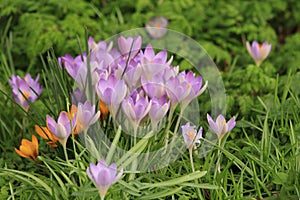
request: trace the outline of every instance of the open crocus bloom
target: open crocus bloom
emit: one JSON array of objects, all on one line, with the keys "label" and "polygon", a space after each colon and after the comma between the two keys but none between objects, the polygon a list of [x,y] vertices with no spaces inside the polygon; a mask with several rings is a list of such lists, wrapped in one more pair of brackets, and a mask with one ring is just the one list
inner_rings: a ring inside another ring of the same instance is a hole
[{"label": "open crocus bloom", "polygon": [[166,18],[162,17],[154,17],[149,20],[145,27],[150,37],[155,38],[160,38],[164,36],[167,32],[167,30],[166,28],[168,24],[168,20]]},{"label": "open crocus bloom", "polygon": [[42,92],[42,88],[40,84],[38,82],[39,78],[39,74],[34,81],[29,73],[23,78],[16,76],[13,74],[11,79],[9,79],[9,82],[12,88],[12,93],[16,102],[27,112],[30,106],[28,102],[28,101],[32,102],[36,101],[38,97],[41,93]]},{"label": "open crocus bloom", "polygon": [[36,162],[38,162],[37,157],[39,153],[38,148],[38,141],[35,135],[32,135],[32,141],[26,140],[28,139],[22,139],[21,144],[19,150],[16,148],[15,147],[15,152],[22,157],[31,159],[32,160]]},{"label": "open crocus bloom", "polygon": [[236,124],[235,119],[235,117],[232,117],[226,124],[226,121],[223,115],[220,114],[217,118],[215,123],[209,114],[207,114],[207,119],[209,124],[211,128],[217,135],[219,140],[221,140],[224,135],[229,132],[234,128]]},{"label": "open crocus bloom", "polygon": [[88,176],[93,182],[98,189],[98,190],[102,200],[105,196],[109,187],[115,183],[120,179],[123,174],[123,168],[117,175],[117,167],[115,163],[110,164],[109,166],[105,161],[106,160],[101,160],[95,165],[94,163],[90,163],[90,165],[87,169],[86,172]]},{"label": "open crocus bloom", "polygon": [[202,133],[203,129],[201,126],[198,132],[197,131],[195,126],[191,126],[189,122],[185,124],[187,125],[182,126],[182,132],[184,139],[185,144],[187,149],[191,150],[192,148],[196,146],[196,144],[200,144],[200,138],[202,138]]},{"label": "open crocus bloom", "polygon": [[261,66],[260,65],[263,61],[269,54],[271,49],[271,44],[268,44],[268,42],[264,42],[263,44],[259,44],[257,41],[253,41],[252,44],[252,46],[250,46],[250,44],[247,40],[246,44],[247,50],[251,57],[254,59],[257,66]]}]

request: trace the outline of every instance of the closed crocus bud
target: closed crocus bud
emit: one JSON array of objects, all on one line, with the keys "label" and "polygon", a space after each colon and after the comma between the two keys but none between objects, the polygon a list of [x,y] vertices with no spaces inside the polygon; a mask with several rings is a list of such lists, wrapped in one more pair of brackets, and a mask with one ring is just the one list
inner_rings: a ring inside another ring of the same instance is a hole
[{"label": "closed crocus bud", "polygon": [[127,87],[124,81],[125,80],[118,80],[114,75],[110,75],[107,79],[103,77],[101,77],[96,87],[96,91],[98,95],[99,99],[100,99],[108,106],[112,116],[114,119],[120,105],[122,101],[125,97],[127,92]]},{"label": "closed crocus bud", "polygon": [[109,165],[104,161],[106,160],[101,160],[95,165],[94,163],[90,163],[90,165],[87,169],[86,172],[89,178],[90,178],[97,188],[99,192],[101,199],[103,200],[110,186],[117,182],[121,177],[123,174],[123,168],[117,175],[117,166],[114,162],[110,165]]},{"label": "closed crocus bud", "polygon": [[96,112],[95,111],[95,105],[90,105],[92,104],[88,101],[87,100],[84,104],[80,103],[79,103],[77,108],[77,112],[75,116],[75,122],[74,133],[79,133],[88,129],[89,126],[93,124],[98,120],[100,115],[100,111]]},{"label": "closed crocus bud", "polygon": [[160,121],[164,118],[169,109],[170,105],[170,102],[167,102],[166,97],[163,97],[159,99],[155,97],[151,99],[153,100],[152,101],[151,106],[149,113],[149,117],[151,120],[152,129],[155,130],[157,130],[157,126],[159,122]]},{"label": "closed crocus bud", "polygon": [[269,42],[264,42],[263,44],[259,44],[257,41],[253,41],[252,44],[252,46],[250,46],[250,44],[247,40],[246,44],[247,50],[250,55],[254,60],[257,66],[260,66],[262,62],[264,61],[269,54],[271,49],[271,44],[267,43]]},{"label": "closed crocus bud", "polygon": [[[57,122],[51,117],[48,115],[47,114],[46,119],[47,127],[53,135],[57,137],[58,141],[63,145],[65,145],[69,136],[70,136],[72,128],[71,129],[71,124],[68,113],[64,111],[62,111],[59,116]],[[72,124],[74,124],[73,122]]]},{"label": "closed crocus bud", "polygon": [[215,123],[209,114],[207,114],[207,119],[211,129],[217,134],[219,140],[221,140],[224,135],[229,132],[234,128],[236,124],[235,119],[235,117],[232,117],[226,124],[226,121],[223,115],[220,114],[217,118]]}]

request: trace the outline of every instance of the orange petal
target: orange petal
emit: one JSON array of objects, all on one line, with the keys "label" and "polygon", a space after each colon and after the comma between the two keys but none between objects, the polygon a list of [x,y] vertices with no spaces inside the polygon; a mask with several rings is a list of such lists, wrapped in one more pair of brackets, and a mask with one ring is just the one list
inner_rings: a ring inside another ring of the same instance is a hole
[{"label": "orange petal", "polygon": [[70,109],[69,118],[70,120],[74,118],[74,117],[77,113],[77,107],[78,106],[72,105]]},{"label": "orange petal", "polygon": [[54,147],[57,147],[57,144],[55,142],[51,141],[46,143],[48,144],[47,145]]},{"label": "orange petal", "polygon": [[38,154],[38,140],[36,136],[32,134],[32,143],[34,146],[33,145],[34,149],[34,152],[36,152],[36,157]]},{"label": "orange petal", "polygon": [[31,157],[27,155],[22,152],[16,148],[14,148],[15,152],[20,156],[25,158],[29,158]]},{"label": "orange petal", "polygon": [[51,139],[47,137],[48,135],[49,130],[48,129],[47,127],[41,127],[37,125],[35,125],[35,132],[39,135],[44,139]]}]

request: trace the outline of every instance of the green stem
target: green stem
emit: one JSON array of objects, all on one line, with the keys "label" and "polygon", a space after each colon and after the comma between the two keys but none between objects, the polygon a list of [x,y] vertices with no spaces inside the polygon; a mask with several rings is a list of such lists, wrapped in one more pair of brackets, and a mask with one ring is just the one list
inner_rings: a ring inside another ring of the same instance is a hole
[{"label": "green stem", "polygon": [[[193,152],[192,148],[193,147],[189,148],[189,153],[190,161],[192,169],[193,174],[195,171],[193,160]],[[196,188],[199,199],[201,197],[201,193],[199,188]],[[198,180],[196,178],[195,180],[195,184],[198,184]]]},{"label": "green stem", "polygon": [[66,162],[69,163],[67,152],[66,146],[67,140],[66,138],[63,142],[63,144],[62,144],[65,156]]},{"label": "green stem", "polygon": [[168,118],[168,121],[166,129],[165,145],[165,149],[167,149],[168,144],[169,140],[169,130],[171,126],[172,120],[173,115],[176,107],[176,104],[175,106],[171,104],[170,110]]}]

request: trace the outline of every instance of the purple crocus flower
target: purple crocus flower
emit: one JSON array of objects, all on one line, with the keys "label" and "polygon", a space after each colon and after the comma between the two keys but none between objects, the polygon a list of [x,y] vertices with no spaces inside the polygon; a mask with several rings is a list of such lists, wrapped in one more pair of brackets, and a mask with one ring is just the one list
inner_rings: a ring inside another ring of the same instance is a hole
[{"label": "purple crocus flower", "polygon": [[86,101],[86,97],[84,92],[78,88],[77,88],[72,92],[74,93],[71,93],[72,104],[76,105],[80,102],[84,102]]},{"label": "purple crocus flower", "polygon": [[166,18],[162,17],[154,17],[149,20],[145,27],[148,33],[151,38],[160,38],[164,36],[167,32],[167,30],[166,28],[168,24],[168,20]]},{"label": "purple crocus flower", "polygon": [[[119,79],[124,79],[129,89],[136,88],[139,86],[140,86],[141,78],[141,71],[142,73],[141,65],[140,65],[135,61],[132,58],[127,64],[127,59],[123,59],[123,60],[119,62],[118,67],[114,74]],[[126,70],[125,72],[123,71]],[[122,76],[123,74],[123,78]]]},{"label": "purple crocus flower", "polygon": [[115,115],[122,101],[125,97],[127,92],[127,87],[125,84],[124,80],[118,80],[114,75],[110,75],[107,79],[102,77],[100,79],[97,85],[96,86],[96,91],[100,99],[108,106],[111,113],[114,118],[116,116]]},{"label": "purple crocus flower", "polygon": [[96,114],[95,111],[95,105],[90,105],[92,104],[88,101],[87,100],[84,104],[80,103],[78,104],[77,111],[75,118],[75,127],[74,131],[75,133],[79,133],[85,130],[91,125],[93,124],[99,119],[100,115],[100,111],[99,110]]},{"label": "purple crocus flower", "polygon": [[80,79],[78,76],[81,76],[81,80],[82,79],[86,77],[86,70],[84,70],[85,72],[85,73],[81,72],[81,71],[86,68],[85,59],[86,61],[86,56],[85,54],[83,55],[84,61],[82,60],[82,56],[80,55],[74,58],[71,55],[67,54],[65,56],[61,57],[58,58],[59,67],[60,65],[62,68],[62,63],[63,63],[66,70],[69,75],[75,80]]},{"label": "purple crocus flower", "polygon": [[[73,128],[71,126],[71,121],[70,121],[68,113],[64,111],[62,111],[59,115],[57,122],[54,119],[48,115],[46,117],[46,121],[47,127],[53,135],[55,135],[58,139],[60,143],[64,146],[66,145],[67,140],[71,133]],[[72,120],[72,125],[74,125],[74,123]]]},{"label": "purple crocus flower", "polygon": [[175,107],[178,103],[185,99],[190,93],[191,89],[191,85],[179,76],[175,76],[177,77],[171,77],[166,83],[166,91],[169,98],[171,102],[171,105]]},{"label": "purple crocus flower", "polygon": [[[126,38],[122,36],[121,35],[118,39],[118,44],[120,51],[123,56],[127,57],[129,54],[130,53],[132,55],[129,57],[133,58],[140,50],[142,45],[142,38],[143,37],[139,36],[135,38],[130,37]],[[131,53],[129,52],[131,51]]]},{"label": "purple crocus flower", "polygon": [[217,135],[219,140],[221,140],[224,135],[229,132],[234,128],[236,124],[235,119],[235,117],[232,117],[226,124],[226,121],[223,115],[220,114],[217,118],[215,123],[209,114],[207,114],[207,119],[209,124],[211,128]]},{"label": "purple crocus flower", "polygon": [[184,139],[184,143],[185,141],[186,148],[190,150],[196,146],[196,144],[200,144],[200,138],[202,138],[202,133],[203,129],[201,126],[198,132],[198,134],[195,126],[191,126],[189,122],[185,124],[187,125],[182,126],[182,132]]},{"label": "purple crocus flower", "polygon": [[107,45],[106,41],[98,41],[100,42],[96,43],[93,37],[89,37],[88,42],[88,44],[89,50],[96,51],[100,50],[98,49],[103,50],[109,52],[110,52],[111,48],[112,50],[113,44],[111,41],[108,45]]},{"label": "purple crocus flower", "polygon": [[248,52],[250,55],[254,60],[257,66],[260,66],[263,61],[269,55],[271,48],[271,44],[267,43],[269,42],[264,42],[263,44],[259,44],[257,41],[253,41],[252,44],[252,46],[250,46],[250,44],[247,40],[246,45],[246,47]]},{"label": "purple crocus flower", "polygon": [[147,80],[143,77],[141,79],[142,86],[145,91],[150,98],[157,97],[155,98],[160,98],[166,95],[166,93],[164,81],[162,76],[159,76],[157,75],[153,77],[151,81]]},{"label": "purple crocus flower", "polygon": [[144,97],[140,94],[135,92],[133,92],[133,94],[129,96],[125,99],[122,102],[122,109],[125,114],[129,119],[131,123],[132,123],[134,127],[137,127],[141,121],[148,113],[151,107],[151,99],[149,102],[148,97]]},{"label": "purple crocus flower", "polygon": [[182,102],[182,109],[183,109],[194,99],[198,96],[200,95],[204,92],[207,87],[207,81],[205,84],[201,89],[202,83],[202,78],[201,76],[195,77],[195,74],[191,71],[189,71],[186,75],[185,72],[180,73],[181,77],[188,83],[188,87],[190,87],[191,88],[190,93],[186,96]]},{"label": "purple crocus flower", "polygon": [[110,165],[109,165],[104,161],[106,160],[101,160],[95,165],[94,163],[90,163],[90,165],[87,169],[86,172],[89,178],[90,178],[97,188],[99,192],[101,199],[105,199],[104,198],[110,186],[117,182],[121,177],[123,174],[123,170],[122,168],[118,174],[117,173],[117,166],[114,162]]},{"label": "purple crocus flower", "polygon": [[159,98],[154,97],[150,100],[152,100],[151,107],[148,114],[150,119],[151,119],[151,123],[153,130],[157,130],[157,124],[161,121],[168,111],[169,110],[170,102],[167,102],[165,95],[164,97],[157,99]]},{"label": "purple crocus flower", "polygon": [[155,56],[155,53],[151,45],[149,43],[143,53],[141,50],[141,59],[140,61],[142,66],[143,72],[143,76],[148,80],[149,80],[154,76],[157,74],[161,73],[165,68],[169,66],[169,64],[167,61],[167,51],[165,50],[158,52]]},{"label": "purple crocus flower", "polygon": [[28,99],[31,103],[32,102],[36,101],[38,97],[41,93],[42,92],[42,88],[40,84],[38,83],[39,77],[39,75],[37,75],[36,80],[32,79],[31,75],[27,74],[24,78],[22,78],[13,74],[11,79],[9,79],[9,82],[12,88],[12,94],[16,102],[27,112],[30,106],[28,102]]}]

